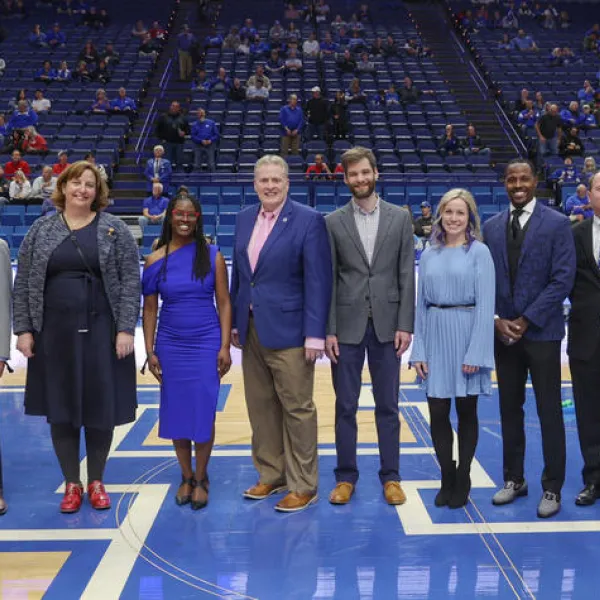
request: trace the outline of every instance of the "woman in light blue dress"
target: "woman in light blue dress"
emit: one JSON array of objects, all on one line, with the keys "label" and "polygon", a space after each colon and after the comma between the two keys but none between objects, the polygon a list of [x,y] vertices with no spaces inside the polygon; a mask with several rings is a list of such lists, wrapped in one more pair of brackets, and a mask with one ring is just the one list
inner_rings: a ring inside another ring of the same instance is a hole
[{"label": "woman in light blue dress", "polygon": [[[494,366],[494,321],[495,279],[494,266],[488,248],[480,241],[480,225],[475,202],[468,190],[452,189],[443,196],[438,207],[429,246],[422,254],[419,269],[418,292],[415,331],[411,360],[426,391],[430,414],[431,433],[436,454],[441,467],[442,487],[435,499],[435,505],[458,508],[467,504],[470,488],[470,466],[475,453],[478,437],[477,398],[480,394],[489,395],[491,391],[491,372]],[[449,414],[453,396],[458,417],[458,433],[459,463],[458,469],[452,455],[453,435]]]}]

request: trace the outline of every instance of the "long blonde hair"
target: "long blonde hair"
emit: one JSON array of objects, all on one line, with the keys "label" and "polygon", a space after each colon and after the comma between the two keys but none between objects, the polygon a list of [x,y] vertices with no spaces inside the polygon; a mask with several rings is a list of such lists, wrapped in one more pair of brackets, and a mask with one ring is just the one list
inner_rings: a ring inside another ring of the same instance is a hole
[{"label": "long blonde hair", "polygon": [[468,190],[461,188],[454,188],[445,193],[442,197],[438,205],[433,223],[430,241],[434,246],[444,246],[446,243],[446,233],[442,225],[442,215],[445,208],[449,202],[458,199],[463,200],[467,206],[469,214],[466,235],[467,246],[470,246],[474,240],[481,240],[480,221],[476,203],[474,197]]}]

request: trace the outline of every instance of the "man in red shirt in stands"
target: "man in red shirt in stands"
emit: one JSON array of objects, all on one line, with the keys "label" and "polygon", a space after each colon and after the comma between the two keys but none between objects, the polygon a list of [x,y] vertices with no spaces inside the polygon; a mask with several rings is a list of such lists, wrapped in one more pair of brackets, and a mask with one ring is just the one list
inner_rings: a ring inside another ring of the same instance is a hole
[{"label": "man in red shirt in stands", "polygon": [[315,154],[315,164],[309,166],[307,170],[305,175],[307,179],[329,179],[332,174],[328,166],[324,161],[324,158],[322,154]]},{"label": "man in red shirt in stands", "polygon": [[68,162],[68,153],[63,150],[58,153],[59,162],[54,164],[52,168],[53,175],[57,177],[70,165]]},{"label": "man in red shirt in stands", "polygon": [[14,150],[12,154],[12,160],[6,163],[4,170],[5,177],[11,181],[17,171],[20,170],[29,178],[31,171],[29,164],[24,160],[22,160],[22,156],[20,150]]}]

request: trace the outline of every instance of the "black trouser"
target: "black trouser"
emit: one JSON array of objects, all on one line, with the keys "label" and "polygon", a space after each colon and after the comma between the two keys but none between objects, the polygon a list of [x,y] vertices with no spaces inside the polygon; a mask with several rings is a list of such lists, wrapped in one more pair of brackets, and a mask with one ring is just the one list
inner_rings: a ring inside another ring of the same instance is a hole
[{"label": "black trouser", "polygon": [[531,376],[541,430],[544,467],[542,475],[542,489],[560,494],[565,479],[566,448],[565,433],[561,399],[561,374],[560,341],[532,341],[523,338],[514,344],[507,346],[496,339],[495,344],[495,358],[499,391],[503,444],[503,461],[504,481],[513,481],[520,484],[524,479],[525,432],[524,427],[524,406],[526,395],[526,383],[529,372]]},{"label": "black trouser", "polygon": [[584,464],[582,475],[585,484],[600,484],[600,347],[600,343],[589,360],[579,360],[570,358],[569,362],[572,378],[573,390],[579,441]]},{"label": "black trouser", "polygon": [[[433,444],[443,475],[454,469],[452,452],[453,448],[453,434],[450,419],[451,398],[437,398],[427,397],[430,414],[430,427]],[[459,469],[467,474],[470,472],[470,468],[476,449],[478,438],[477,396],[456,397],[456,408],[458,419],[458,427]]]},{"label": "black trouser", "polygon": [[[65,479],[66,483],[80,483],[80,459],[79,455],[80,437],[80,428],[76,428],[67,423],[58,425],[51,425],[51,436],[55,452]],[[85,432],[88,478],[88,482],[102,480],[105,466],[113,436],[113,430],[100,430],[85,427]]]}]

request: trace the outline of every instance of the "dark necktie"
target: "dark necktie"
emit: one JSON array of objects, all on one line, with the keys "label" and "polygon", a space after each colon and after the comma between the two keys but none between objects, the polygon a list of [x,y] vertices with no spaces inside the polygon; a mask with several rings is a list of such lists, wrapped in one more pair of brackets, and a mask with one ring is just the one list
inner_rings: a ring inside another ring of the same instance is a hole
[{"label": "dark necktie", "polygon": [[519,218],[523,214],[524,210],[523,208],[515,208],[512,212],[512,216],[511,227],[513,240],[516,240],[518,236],[522,229]]}]

